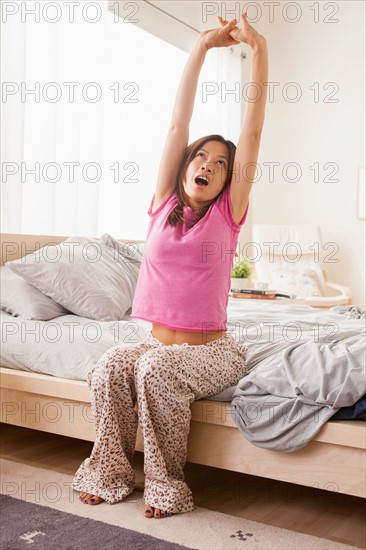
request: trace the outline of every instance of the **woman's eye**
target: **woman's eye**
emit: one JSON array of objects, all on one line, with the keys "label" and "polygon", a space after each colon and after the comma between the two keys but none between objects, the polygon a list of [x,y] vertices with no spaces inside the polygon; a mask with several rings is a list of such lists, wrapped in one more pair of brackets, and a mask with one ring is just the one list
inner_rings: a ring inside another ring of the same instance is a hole
[{"label": "woman's eye", "polygon": [[201,152],[199,152],[197,156],[203,156],[205,155]]}]

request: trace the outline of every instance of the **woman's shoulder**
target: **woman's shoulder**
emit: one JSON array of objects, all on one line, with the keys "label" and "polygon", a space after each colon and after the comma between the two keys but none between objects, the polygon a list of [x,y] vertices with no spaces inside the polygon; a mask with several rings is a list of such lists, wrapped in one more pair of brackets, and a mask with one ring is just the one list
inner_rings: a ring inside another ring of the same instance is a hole
[{"label": "woman's shoulder", "polygon": [[221,212],[229,226],[236,231],[240,231],[240,230],[244,223],[248,212],[249,203],[244,215],[238,224],[233,217],[233,209],[231,200],[230,185],[227,185],[221,193],[215,202],[216,202],[217,207]]},{"label": "woman's shoulder", "polygon": [[155,193],[152,198],[147,212],[150,217],[154,217],[162,211],[165,207],[169,205],[169,206],[173,203],[177,203],[177,200],[175,190],[166,196],[160,196]]}]

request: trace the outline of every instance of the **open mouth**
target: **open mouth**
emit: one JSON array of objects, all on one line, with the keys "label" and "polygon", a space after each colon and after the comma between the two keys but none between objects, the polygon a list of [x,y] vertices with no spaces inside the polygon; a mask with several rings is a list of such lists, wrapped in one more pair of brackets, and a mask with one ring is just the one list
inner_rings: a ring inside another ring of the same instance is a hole
[{"label": "open mouth", "polygon": [[197,176],[195,179],[195,183],[200,186],[207,186],[208,184],[209,183],[207,178],[203,176]]}]

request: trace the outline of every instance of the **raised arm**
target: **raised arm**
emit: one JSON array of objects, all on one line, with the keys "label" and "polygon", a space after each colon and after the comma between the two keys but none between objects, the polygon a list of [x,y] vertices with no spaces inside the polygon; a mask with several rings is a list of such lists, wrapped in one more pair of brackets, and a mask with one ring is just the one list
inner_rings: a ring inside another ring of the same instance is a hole
[{"label": "raised arm", "polygon": [[[268,70],[268,55],[266,39],[255,30],[247,21],[247,14],[245,13],[241,16],[242,29],[235,29],[230,33],[234,38],[250,45],[252,49],[252,68],[251,81],[253,85],[248,87],[249,91],[248,104],[246,115],[238,142],[234,163],[234,171],[230,187],[231,202],[234,220],[238,222],[242,219],[247,207],[250,193],[254,179],[264,121],[267,96]],[[227,22],[220,18],[220,23],[223,27]]]},{"label": "raised arm", "polygon": [[190,54],[183,72],[177,94],[167,138],[160,163],[154,205],[154,210],[173,192],[175,185],[178,170],[182,160],[188,143],[189,133],[189,126],[193,111],[199,77],[208,48],[228,46],[240,43],[228,34],[235,28],[236,19],[219,28],[205,31],[200,34]]}]

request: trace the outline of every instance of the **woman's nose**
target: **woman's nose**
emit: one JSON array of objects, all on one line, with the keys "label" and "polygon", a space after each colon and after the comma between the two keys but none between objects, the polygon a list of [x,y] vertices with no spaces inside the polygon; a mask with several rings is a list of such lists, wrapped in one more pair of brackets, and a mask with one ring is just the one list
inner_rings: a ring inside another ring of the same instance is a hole
[{"label": "woman's nose", "polygon": [[209,163],[204,163],[201,168],[202,170],[211,171],[212,168]]}]

